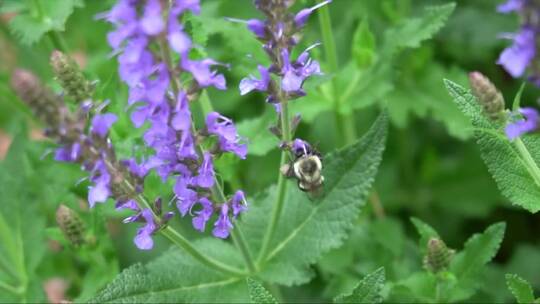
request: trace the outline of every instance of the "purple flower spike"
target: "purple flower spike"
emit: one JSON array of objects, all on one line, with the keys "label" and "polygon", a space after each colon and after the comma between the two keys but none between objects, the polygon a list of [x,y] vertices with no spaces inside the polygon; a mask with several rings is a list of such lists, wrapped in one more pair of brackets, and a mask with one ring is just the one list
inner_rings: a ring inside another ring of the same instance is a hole
[{"label": "purple flower spike", "polygon": [[498,60],[497,64],[502,65],[508,73],[509,73],[515,78],[522,76],[536,54],[536,44],[535,31],[531,28],[523,28],[514,38],[514,44],[502,52]]},{"label": "purple flower spike", "polygon": [[92,120],[92,124],[91,129],[92,133],[96,134],[101,137],[104,138],[107,134],[110,128],[117,120],[117,116],[115,114],[109,113],[105,113],[107,114],[103,114],[95,115]]},{"label": "purple flower spike", "polygon": [[243,159],[246,157],[247,151],[247,145],[241,144],[242,138],[238,134],[233,122],[228,118],[223,116],[216,112],[212,112],[207,115],[206,122],[207,129],[209,133],[218,136],[219,140],[220,150],[234,153],[238,156]]},{"label": "purple flower spike", "polygon": [[148,0],[144,9],[144,15],[140,22],[141,27],[144,32],[148,35],[156,35],[160,33],[164,30],[165,26],[162,16],[161,6],[159,0]]},{"label": "purple flower spike", "polygon": [[153,215],[150,209],[145,209],[141,211],[142,218],[147,222],[144,226],[138,229],[137,234],[134,239],[134,242],[139,249],[144,250],[149,250],[153,248],[153,241],[151,236],[155,231],[157,227],[154,221]]},{"label": "purple flower spike", "polygon": [[249,77],[242,79],[239,86],[241,95],[244,95],[254,90],[263,92],[267,90],[270,80],[270,74],[267,68],[259,64],[258,68],[261,78],[260,80],[251,75]]},{"label": "purple flower spike", "polygon": [[511,123],[507,125],[505,130],[507,137],[512,140],[519,137],[524,134],[538,130],[539,117],[539,113],[535,109],[531,108],[523,108],[518,111],[524,116],[524,119]]},{"label": "purple flower spike", "polygon": [[294,19],[295,19],[295,23],[296,27],[300,28],[304,26],[308,19],[311,14],[317,9],[323,6],[332,2],[332,0],[329,0],[322,2],[310,8],[303,9],[299,12],[296,15]]},{"label": "purple flower spike", "polygon": [[240,190],[238,190],[235,194],[231,200],[231,204],[233,211],[233,218],[236,218],[241,213],[247,210],[247,202],[245,198],[244,192]]},{"label": "purple flower spike", "polygon": [[212,202],[207,199],[207,198],[204,197],[199,200],[199,204],[202,206],[202,210],[198,211],[195,212],[196,216],[192,219],[192,224],[195,229],[199,231],[204,232],[207,221],[210,219],[214,211],[213,207]]},{"label": "purple flower spike", "polygon": [[230,221],[230,219],[228,213],[229,208],[227,204],[223,204],[221,207],[221,212],[217,221],[215,222],[213,231],[212,232],[214,236],[220,238],[224,239],[228,237],[231,229],[234,227]]}]

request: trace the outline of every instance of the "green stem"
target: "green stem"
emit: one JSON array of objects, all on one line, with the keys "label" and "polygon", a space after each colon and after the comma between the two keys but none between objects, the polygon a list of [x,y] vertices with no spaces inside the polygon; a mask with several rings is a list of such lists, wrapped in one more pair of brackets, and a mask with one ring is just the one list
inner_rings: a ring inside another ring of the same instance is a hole
[{"label": "green stem", "polygon": [[[356,126],[353,113],[345,114],[341,113],[341,104],[347,101],[340,98],[338,92],[338,85],[337,80],[334,76],[331,83],[334,106],[334,115],[337,126],[340,145],[346,145],[352,143],[356,138]],[[319,8],[318,12],[323,44],[325,51],[326,60],[331,73],[336,73],[338,70],[338,59],[334,37],[332,28],[330,12],[328,6],[324,6]]]},{"label": "green stem", "polygon": [[539,185],[540,187],[540,169],[532,157],[527,148],[523,142],[520,138],[518,138],[513,141],[515,147],[517,148],[518,152],[525,163],[527,168],[527,169],[533,178],[538,187]]},{"label": "green stem", "polygon": [[190,242],[174,229],[168,225],[167,227],[161,230],[161,234],[177,245],[182,248],[193,257],[197,260],[205,265],[218,270],[222,272],[236,276],[245,276],[248,274],[243,271],[225,264],[221,262],[207,256],[203,254],[194,247]]},{"label": "green stem", "polygon": [[[280,170],[278,174],[277,193],[276,202],[275,202],[271,217],[270,223],[264,236],[260,252],[259,251],[258,262],[259,264],[264,261],[268,253],[268,247],[275,233],[283,207],[285,200],[287,189],[287,180]],[[282,141],[286,142],[290,142],[291,140],[290,120],[287,101],[281,101],[281,121]],[[283,150],[281,156],[281,163],[280,167],[288,163],[289,159],[288,151]]]},{"label": "green stem", "polygon": [[52,30],[48,32],[47,31],[47,35],[52,44],[55,49],[67,54],[69,50],[68,49],[67,44],[63,38],[57,31]]}]

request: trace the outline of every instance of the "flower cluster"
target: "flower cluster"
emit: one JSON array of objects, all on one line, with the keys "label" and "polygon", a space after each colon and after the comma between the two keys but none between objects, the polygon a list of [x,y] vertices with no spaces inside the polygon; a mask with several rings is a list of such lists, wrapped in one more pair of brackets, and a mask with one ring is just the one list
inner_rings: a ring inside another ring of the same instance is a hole
[{"label": "flower cluster", "polygon": [[520,14],[522,21],[520,31],[512,34],[504,34],[503,37],[513,40],[513,44],[502,52],[497,63],[503,67],[512,77],[517,78],[527,74],[529,80],[540,87],[540,72],[536,63],[537,59],[537,52],[538,34],[540,30],[540,7],[536,1],[526,0],[510,0],[498,6],[498,11],[502,13],[507,13],[516,12]]},{"label": "flower cluster", "polygon": [[[151,206],[141,209],[134,199],[142,190],[142,181],[130,172],[116,157],[114,148],[108,137],[109,129],[117,119],[115,115],[110,113],[92,113],[99,109],[89,100],[83,100],[75,113],[71,112],[61,97],[42,85],[38,78],[28,71],[18,70],[13,73],[11,85],[22,100],[26,102],[36,114],[46,125],[45,134],[56,141],[61,146],[55,150],[54,158],[58,161],[80,164],[82,169],[89,172],[91,185],[88,192],[88,200],[90,207],[94,207],[96,203],[103,203],[110,197],[115,199],[120,209],[128,203],[139,214],[151,214],[145,218],[146,225],[140,228],[135,239],[136,245],[142,249],[150,249],[153,243],[150,235],[165,225],[171,215],[154,214]],[[73,73],[57,73],[58,77],[69,74],[73,76]],[[74,69],[74,65],[66,65],[66,69]],[[70,80],[64,78],[61,82]],[[89,123],[89,116],[93,116]],[[90,126],[86,132],[88,123]]]},{"label": "flower cluster", "polygon": [[[199,14],[200,10],[199,0],[177,0],[169,1],[149,0],[143,1],[119,0],[112,10],[100,16],[114,25],[115,29],[108,34],[108,42],[118,56],[120,78],[129,86],[129,97],[128,104],[133,107],[131,119],[135,127],[149,126],[144,135],[144,143],[156,153],[138,165],[133,159],[129,167],[132,173],[142,177],[150,170],[154,169],[163,180],[175,179],[174,191],[177,207],[182,216],[193,215],[192,224],[197,230],[204,231],[207,223],[215,212],[219,216],[214,225],[213,233],[216,237],[227,238],[232,227],[231,220],[244,210],[246,202],[243,192],[239,191],[227,202],[212,202],[211,193],[216,181],[213,163],[214,159],[223,153],[232,152],[242,159],[246,157],[247,148],[231,120],[215,112],[207,114],[206,126],[197,132],[194,126],[190,109],[190,102],[203,88],[212,87],[222,90],[226,88],[225,77],[212,68],[222,65],[211,59],[194,60],[189,57],[194,44],[179,21],[185,13]],[[217,144],[209,151],[202,150],[202,142],[211,138],[217,139]],[[189,74],[191,79],[180,84],[181,74]],[[174,62],[171,58],[169,51],[175,52],[180,62]],[[143,219],[149,215],[142,214]]]},{"label": "flower cluster", "polygon": [[[266,16],[266,20],[252,19],[245,21],[247,27],[263,44],[263,48],[272,63],[268,68],[259,64],[258,69],[260,78],[251,75],[243,79],[239,86],[241,96],[253,91],[265,92],[267,96],[266,101],[274,105],[278,113],[281,112],[281,106],[289,101],[306,95],[303,86],[306,79],[313,75],[321,75],[320,63],[310,57],[309,51],[320,44],[314,44],[306,49],[295,59],[290,58],[293,48],[298,44],[301,32],[311,14],[317,9],[331,2],[331,0],[324,1],[312,7],[304,9],[295,14],[287,12],[293,1],[283,1],[255,0],[255,6]],[[273,134],[282,137],[283,130],[278,126],[272,128]],[[280,147],[285,150],[292,142],[283,142]],[[299,117],[295,117],[292,122],[293,128],[299,123]],[[231,20],[240,21],[235,19]]]}]

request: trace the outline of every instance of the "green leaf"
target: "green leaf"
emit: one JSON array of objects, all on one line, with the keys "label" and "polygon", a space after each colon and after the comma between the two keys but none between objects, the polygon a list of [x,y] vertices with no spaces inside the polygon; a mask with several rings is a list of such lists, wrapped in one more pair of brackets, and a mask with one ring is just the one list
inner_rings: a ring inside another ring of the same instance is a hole
[{"label": "green leaf", "polygon": [[503,131],[503,127],[485,117],[480,106],[473,95],[462,87],[451,81],[445,80],[447,89],[462,112],[471,120],[475,130],[475,137],[480,148],[482,157],[502,194],[512,202],[532,212],[540,211],[540,172],[538,160],[540,160],[540,135],[535,134],[527,135],[521,139],[517,139],[512,142],[508,140]]},{"label": "green leaf", "polygon": [[[261,269],[260,277],[266,281],[288,285],[305,283],[311,278],[312,274],[309,266],[317,261],[323,253],[342,244],[365,202],[379,165],[384,147],[387,129],[387,115],[382,114],[363,138],[356,143],[330,155],[325,158],[323,173],[325,177],[324,193],[319,199],[310,200],[308,196],[297,188],[296,183],[289,182],[284,206],[275,236],[270,243],[271,250]],[[264,232],[269,220],[269,215],[276,196],[275,188],[271,188],[264,199],[258,198],[251,200],[250,210],[242,219],[242,226],[252,252],[259,252]]]},{"label": "green leaf", "polygon": [[[181,250],[175,248],[170,250],[155,260],[145,265],[137,264],[125,270],[101,292],[90,301],[94,303],[154,303],[177,302],[187,303],[200,302],[248,302],[248,295],[246,285],[242,278],[226,276],[206,267]],[[235,249],[230,245],[222,241],[214,239],[204,239],[196,243],[199,249],[210,255],[219,255],[219,259],[228,263],[236,265],[241,263]]]},{"label": "green leaf", "polygon": [[363,278],[353,290],[351,294],[347,295],[341,295],[335,298],[334,301],[336,303],[381,303],[382,301],[381,291],[384,286],[385,278],[385,273],[384,268],[380,268]]},{"label": "green leaf", "polygon": [[375,60],[376,54],[376,48],[375,37],[373,33],[371,32],[367,18],[364,18],[359,24],[357,28],[353,37],[352,46],[352,56],[356,63],[357,68],[362,69],[367,68],[372,65]]},{"label": "green leaf", "polygon": [[434,36],[444,25],[449,17],[455,9],[455,3],[449,3],[444,5],[429,7],[424,10],[423,14],[418,17],[408,19],[394,28],[389,30],[385,34],[385,45],[383,49],[383,52],[391,54],[402,48],[418,48],[422,42]]},{"label": "green leaf", "polygon": [[52,1],[36,0],[34,1],[27,1],[26,7],[20,9],[19,13],[10,21],[9,26],[13,34],[19,38],[22,43],[29,45],[33,44],[40,40],[43,35],[51,30],[64,31],[65,24],[68,18],[73,12],[75,8],[83,6],[82,0],[62,0]]},{"label": "green leaf", "polygon": [[249,294],[251,301],[251,303],[263,304],[264,303],[275,303],[277,304],[278,302],[266,288],[261,284],[257,281],[250,278],[247,278],[247,283]]},{"label": "green leaf", "polygon": [[527,281],[517,275],[513,274],[506,274],[506,282],[508,287],[516,299],[518,303],[533,303],[535,300],[532,287]]},{"label": "green leaf", "polygon": [[276,114],[272,107],[267,107],[267,109],[262,116],[257,118],[244,120],[238,123],[237,126],[239,134],[249,140],[248,147],[249,145],[248,154],[260,156],[266,155],[269,151],[279,146],[279,140],[269,131],[269,127],[276,124]]},{"label": "green leaf", "polygon": [[1,270],[12,274],[8,283],[21,290],[21,295],[12,297],[8,294],[2,294],[0,300],[16,302],[21,300],[20,296],[31,302],[40,302],[44,300],[43,293],[40,289],[34,287],[40,284],[39,278],[35,273],[46,251],[45,232],[45,218],[38,208],[43,202],[38,192],[41,188],[33,189],[28,184],[30,179],[34,174],[33,167],[29,153],[29,146],[25,137],[17,136],[12,143],[7,157],[0,165],[0,196],[2,200],[0,207],[0,253],[2,257]]},{"label": "green leaf", "polygon": [[456,276],[458,283],[456,287],[450,294],[452,299],[456,301],[462,300],[470,297],[481,282],[478,279],[481,271],[485,265],[492,260],[498,251],[504,236],[506,223],[497,223],[487,228],[484,233],[473,235],[466,243],[463,251],[459,252],[453,259],[449,268],[450,272]]},{"label": "green leaf", "polygon": [[436,230],[426,223],[414,217],[411,220],[411,221],[417,230],[421,238],[420,241],[420,246],[421,250],[425,250],[428,243],[429,239],[434,238],[439,238],[439,236]]}]

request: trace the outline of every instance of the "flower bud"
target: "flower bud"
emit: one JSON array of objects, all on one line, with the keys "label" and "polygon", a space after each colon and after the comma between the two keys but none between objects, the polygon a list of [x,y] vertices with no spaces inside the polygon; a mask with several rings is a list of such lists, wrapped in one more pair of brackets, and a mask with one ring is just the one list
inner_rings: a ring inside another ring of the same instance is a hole
[{"label": "flower bud", "polygon": [[447,268],[449,265],[454,255],[455,251],[451,249],[447,248],[446,244],[441,240],[437,238],[431,238],[428,242],[427,246],[427,250],[426,254],[424,258],[424,268],[433,273],[437,273]]},{"label": "flower bud", "polygon": [[84,236],[85,230],[84,224],[81,218],[75,211],[64,205],[60,205],[56,213],[56,221],[64,235],[73,246],[78,247],[85,242]]},{"label": "flower bud", "polygon": [[490,119],[495,120],[499,120],[504,116],[504,112],[505,106],[504,99],[501,93],[491,81],[485,76],[479,72],[471,72],[469,75],[469,80],[472,90],[473,94],[477,99],[481,106],[482,106],[485,113]]},{"label": "flower bud", "polygon": [[58,114],[57,108],[57,104],[59,101],[59,97],[55,95],[52,91],[44,86],[41,82],[38,77],[31,72],[23,69],[17,69],[12,73],[11,86],[21,100],[28,104],[40,120],[49,123],[54,120]]},{"label": "flower bud", "polygon": [[57,80],[65,90],[67,96],[71,97],[76,101],[81,102],[91,98],[93,89],[92,85],[85,77],[76,62],[72,58],[61,52],[56,50],[51,54],[50,63]]}]

